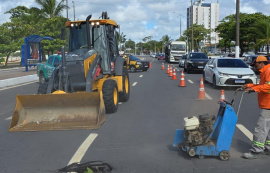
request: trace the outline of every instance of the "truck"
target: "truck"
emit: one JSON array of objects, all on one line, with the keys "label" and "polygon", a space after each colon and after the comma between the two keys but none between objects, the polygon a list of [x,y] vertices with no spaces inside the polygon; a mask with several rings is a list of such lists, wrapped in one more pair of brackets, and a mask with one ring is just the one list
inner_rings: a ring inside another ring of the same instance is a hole
[{"label": "truck", "polygon": [[37,75],[39,78],[39,82],[41,83],[45,83],[43,82],[48,81],[55,68],[58,66],[61,61],[61,56],[57,55],[50,55],[47,60],[45,64],[43,63],[37,63]]},{"label": "truck", "polygon": [[172,41],[166,45],[165,52],[165,61],[169,63],[176,62],[180,62],[178,61],[183,58],[181,57],[186,54],[187,54],[187,45],[185,41]]}]

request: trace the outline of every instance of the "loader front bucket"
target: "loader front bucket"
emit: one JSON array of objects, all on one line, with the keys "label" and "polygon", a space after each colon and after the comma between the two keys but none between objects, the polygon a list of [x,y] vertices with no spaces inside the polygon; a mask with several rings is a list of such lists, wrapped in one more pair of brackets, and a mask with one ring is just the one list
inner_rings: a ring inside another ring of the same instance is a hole
[{"label": "loader front bucket", "polygon": [[17,101],[14,113],[13,114],[10,126],[8,131],[34,131],[57,130],[87,129],[95,129],[99,128],[102,123],[106,120],[105,108],[103,99],[102,92],[90,92],[88,93],[77,93],[59,94],[37,95],[17,95],[16,99]]}]

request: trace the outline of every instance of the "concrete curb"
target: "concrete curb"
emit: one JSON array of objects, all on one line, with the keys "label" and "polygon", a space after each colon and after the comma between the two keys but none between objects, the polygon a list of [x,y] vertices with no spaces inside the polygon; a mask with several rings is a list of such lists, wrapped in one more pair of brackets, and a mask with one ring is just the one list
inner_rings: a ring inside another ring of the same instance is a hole
[{"label": "concrete curb", "polygon": [[38,82],[38,76],[36,74],[25,76],[13,78],[8,79],[0,80],[0,88],[11,86],[20,84],[29,82],[36,81]]}]

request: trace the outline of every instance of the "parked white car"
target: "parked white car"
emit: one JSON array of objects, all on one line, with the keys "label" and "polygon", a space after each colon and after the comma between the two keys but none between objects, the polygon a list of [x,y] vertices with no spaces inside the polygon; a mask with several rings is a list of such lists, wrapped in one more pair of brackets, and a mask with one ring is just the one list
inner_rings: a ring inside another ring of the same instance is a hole
[{"label": "parked white car", "polygon": [[253,70],[251,70],[243,60],[236,58],[224,57],[220,57],[222,58],[216,58],[209,60],[204,69],[203,76],[204,81],[207,82],[212,83],[213,87],[215,88],[218,86],[241,86],[244,84],[250,83],[254,83],[254,85],[257,81],[257,77]]}]

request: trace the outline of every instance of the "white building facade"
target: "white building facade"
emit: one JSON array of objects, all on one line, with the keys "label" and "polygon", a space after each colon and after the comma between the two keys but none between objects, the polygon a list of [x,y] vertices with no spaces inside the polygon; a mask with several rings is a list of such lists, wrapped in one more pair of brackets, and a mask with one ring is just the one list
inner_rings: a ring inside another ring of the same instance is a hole
[{"label": "white building facade", "polygon": [[[205,3],[204,0],[195,0],[195,1],[191,7],[187,8],[187,28],[191,27],[191,24],[203,25],[205,29],[210,29],[211,31],[210,37],[209,37],[211,41],[207,40],[205,40],[205,43],[207,43],[211,42],[211,46],[212,44],[216,44],[220,41],[219,40],[218,34],[213,30],[218,26],[219,18],[219,4],[218,0],[217,1],[216,3]],[[193,20],[192,18],[193,16]]]}]

